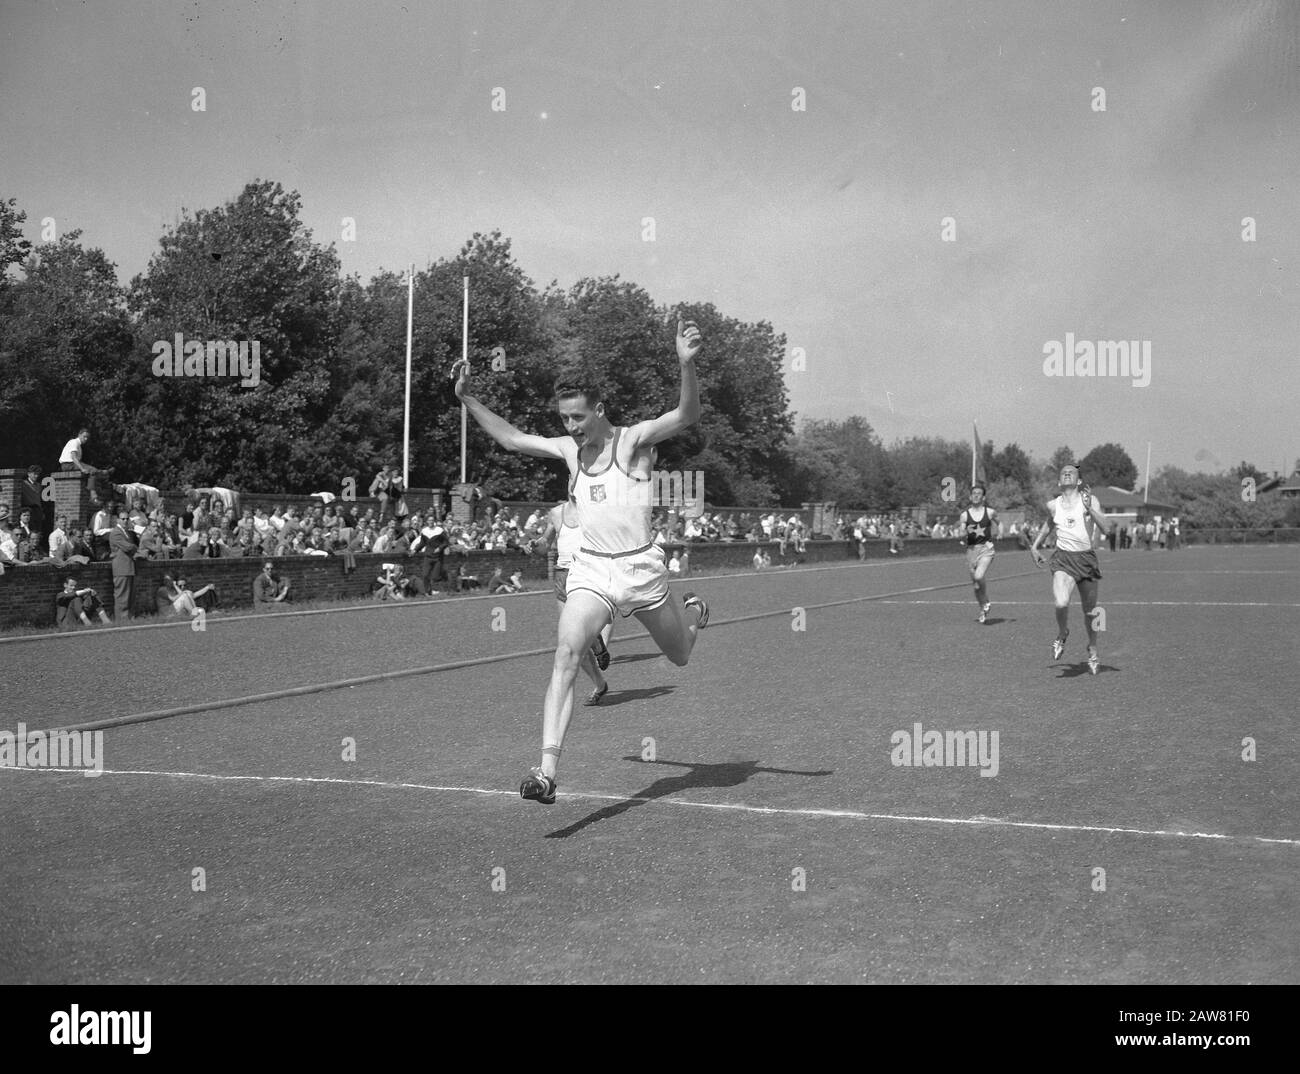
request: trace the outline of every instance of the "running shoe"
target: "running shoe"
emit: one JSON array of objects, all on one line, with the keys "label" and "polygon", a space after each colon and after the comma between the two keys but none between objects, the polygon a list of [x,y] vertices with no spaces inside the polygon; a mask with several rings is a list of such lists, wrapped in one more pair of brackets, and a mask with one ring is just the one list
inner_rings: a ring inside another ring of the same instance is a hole
[{"label": "running shoe", "polygon": [[1058,638],[1053,641],[1053,660],[1060,660],[1065,648],[1065,638]]},{"label": "running shoe", "polygon": [[593,690],[583,705],[590,707],[598,705],[609,691],[609,685],[607,681],[600,688]]},{"label": "running shoe", "polygon": [[709,609],[706,602],[692,592],[689,592],[684,595],[683,606],[696,608],[699,616],[698,626],[701,630],[708,625],[709,617]]},{"label": "running shoe", "polygon": [[528,800],[534,800],[542,804],[555,804],[557,785],[553,779],[544,775],[540,768],[532,768],[527,778],[521,782],[520,789],[521,798]]},{"label": "running shoe", "polygon": [[991,603],[984,603],[982,606],[978,621],[978,622],[982,624],[986,622],[988,614],[991,608]]},{"label": "running shoe", "polygon": [[1094,675],[1098,674],[1100,665],[1099,661],[1099,657],[1095,649],[1090,648],[1088,654],[1087,663],[1090,673]]},{"label": "running shoe", "polygon": [[593,653],[598,667],[602,672],[608,669],[610,662],[610,654],[602,636],[598,633],[591,647]]}]

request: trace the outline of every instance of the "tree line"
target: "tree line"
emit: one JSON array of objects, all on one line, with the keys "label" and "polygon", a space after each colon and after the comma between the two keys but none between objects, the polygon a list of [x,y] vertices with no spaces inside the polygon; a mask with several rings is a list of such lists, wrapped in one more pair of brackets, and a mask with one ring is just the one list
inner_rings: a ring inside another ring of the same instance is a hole
[{"label": "tree line", "polygon": [[[55,468],[60,447],[83,425],[93,430],[87,459],[163,488],[210,483],[277,493],[337,489],[345,477],[366,478],[384,462],[400,460],[403,428],[407,288],[404,274],[383,270],[368,281],[343,274],[335,246],[318,243],[300,219],[301,196],[260,179],[219,207],[188,212],[163,234],[145,270],[123,287],[104,252],[84,247],[76,230],[34,248],[23,236],[24,212],[13,199],[0,199],[0,466]],[[863,418],[795,423],[783,374],[787,341],[768,321],[740,322],[705,302],[666,306],[620,276],[584,278],[570,287],[537,286],[512,256],[510,240],[496,231],[473,234],[455,255],[429,264],[415,276],[411,408],[411,484],[444,488],[459,479],[460,408],[451,389],[450,368],[460,355],[462,276],[471,277],[469,352],[479,398],[525,430],[559,435],[551,391],[559,377],[599,383],[612,420],[625,424],[674,407],[680,382],[671,339],[678,315],[698,322],[708,344],[700,366],[703,415],[696,427],[662,446],[662,468],[703,471],[712,504],[760,507],[833,499],[847,509],[891,510],[915,506],[951,509],[943,481],[955,478],[964,493],[970,471],[970,443],[914,437],[886,446]],[[502,499],[555,500],[564,494],[565,478],[545,461],[504,452],[469,423],[469,477]],[[236,376],[159,376],[156,356],[179,335],[186,341],[258,341],[260,368],[254,386]],[[1041,503],[1068,448],[1037,462],[1013,442],[997,450],[983,444],[991,502],[1006,509]],[[1120,446],[1107,443],[1078,460],[1086,481],[1131,487],[1138,471]]]}]

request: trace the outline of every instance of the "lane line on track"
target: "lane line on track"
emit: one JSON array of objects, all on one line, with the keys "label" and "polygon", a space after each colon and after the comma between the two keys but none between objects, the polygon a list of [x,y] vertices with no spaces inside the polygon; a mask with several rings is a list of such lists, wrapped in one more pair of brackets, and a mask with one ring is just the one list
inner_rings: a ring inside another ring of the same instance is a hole
[{"label": "lane line on track", "polygon": [[[420,667],[404,669],[214,701],[208,701],[165,709],[46,729],[47,733],[97,730],[170,718],[202,712],[225,709],[407,677],[435,673],[553,653],[556,647],[550,646]],[[805,610],[816,610],[919,593],[967,587],[970,581],[915,588],[891,593],[863,596],[804,606]],[[711,631],[719,627],[790,614],[789,607],[776,610],[711,621],[707,629]],[[648,639],[650,635],[644,632],[620,636],[619,642]],[[1041,573],[1036,570],[1005,578],[1027,577]]]},{"label": "lane line on track", "polygon": [[[1300,839],[1233,835],[1221,833],[1111,826],[1019,821],[983,816],[965,818],[866,812],[854,810],[818,808],[761,807],[737,803],[712,803],[665,797],[654,798],[566,790],[565,798],[622,803],[657,803],[675,807],[762,815],[904,822],[976,827],[1004,827],[1031,830],[1128,835],[1268,844],[1300,847]],[[308,785],[334,785],[466,794],[488,797],[517,797],[517,792],[499,789],[324,777],[237,775],[153,770],[105,770],[101,775],[140,776],[232,782],[292,783]],[[16,771],[76,774],[85,777],[85,769],[15,768],[0,767],[0,771]]]},{"label": "lane line on track", "polygon": [[[207,620],[209,626],[257,620],[426,607],[434,604],[491,599],[536,597],[550,595],[552,590],[539,582],[539,588],[516,594],[461,594],[443,599],[413,598],[400,602],[345,604],[333,607],[228,615],[221,612]],[[745,570],[720,574],[703,574],[673,579],[678,585],[693,579],[707,582],[735,578],[779,578],[797,574],[887,566],[894,567],[925,561],[960,558],[962,552],[888,559],[805,566],[777,567],[768,572]],[[81,630],[49,632],[40,634],[0,636],[0,646],[11,643],[69,639],[139,631],[184,628],[190,626],[190,620],[177,619],[164,622],[133,623],[121,626],[97,627],[90,631]],[[1128,569],[1108,557],[1109,569],[1120,574],[1276,574],[1293,575],[1294,571],[1254,570],[1202,570],[1194,567],[1159,569]],[[999,581],[1002,577],[990,577],[990,581]],[[1012,550],[999,555],[1015,555]],[[1005,577],[1025,577],[1019,574]]]}]

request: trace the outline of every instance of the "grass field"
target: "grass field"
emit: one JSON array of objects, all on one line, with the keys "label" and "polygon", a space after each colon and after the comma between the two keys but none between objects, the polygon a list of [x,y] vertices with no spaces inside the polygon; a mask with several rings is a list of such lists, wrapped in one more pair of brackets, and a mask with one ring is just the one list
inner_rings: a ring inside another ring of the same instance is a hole
[{"label": "grass field", "polygon": [[[1300,981],[1300,739],[1295,730],[1300,623],[1300,547],[1201,548],[1171,553],[1103,553],[1101,674],[1087,675],[1077,599],[1066,656],[1053,663],[1049,580],[1022,555],[1000,555],[991,573],[992,621],[980,627],[960,556],[692,579],[714,615],[686,669],[669,666],[632,620],[618,624],[606,704],[576,710],[552,808],[519,800],[516,785],[536,757],[557,606],[548,593],[365,607],[279,617],[212,617],[203,633],[181,626],[5,642],[7,731],[125,720],[103,730],[103,776],[37,769],[0,769],[0,982],[1291,982]],[[892,737],[922,729],[997,733],[998,768],[894,765]],[[350,686],[321,685],[408,671]]]}]

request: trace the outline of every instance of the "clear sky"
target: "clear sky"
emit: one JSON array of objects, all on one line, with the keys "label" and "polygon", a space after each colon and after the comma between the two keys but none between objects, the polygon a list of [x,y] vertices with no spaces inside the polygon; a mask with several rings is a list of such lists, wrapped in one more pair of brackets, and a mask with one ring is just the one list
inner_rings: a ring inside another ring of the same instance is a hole
[{"label": "clear sky", "polygon": [[[253,178],[273,179],[304,196],[304,218],[320,242],[336,242],[345,271],[371,274],[453,255],[472,231],[500,228],[538,284],[619,272],[662,302],[710,300],[732,317],[768,320],[806,355],[806,369],[786,373],[795,410],[812,417],[865,416],[887,442],[911,434],[968,437],[972,419],[997,446],[1013,440],[1043,458],[1063,442],[1080,452],[1106,440],[1123,444],[1141,469],[1151,440],[1154,463],[1216,471],[1244,458],[1271,472],[1300,457],[1300,4],[1025,0],[1021,2],[576,2],[235,2],[0,0],[0,196],[18,198],[34,242],[46,216],[104,250],[127,282],[183,210],[218,206]],[[1070,333],[1078,340],[1149,340],[1151,380],[1046,376],[1043,346]],[[343,217],[356,218],[357,241],[341,242]],[[1242,242],[1243,217],[1255,219],[1256,242]],[[193,87],[205,89],[206,112],[192,111]],[[642,218],[654,217],[654,242],[643,241]],[[942,241],[943,218],[955,221],[955,241]]]}]

